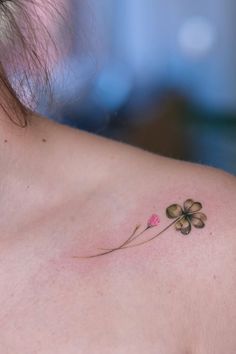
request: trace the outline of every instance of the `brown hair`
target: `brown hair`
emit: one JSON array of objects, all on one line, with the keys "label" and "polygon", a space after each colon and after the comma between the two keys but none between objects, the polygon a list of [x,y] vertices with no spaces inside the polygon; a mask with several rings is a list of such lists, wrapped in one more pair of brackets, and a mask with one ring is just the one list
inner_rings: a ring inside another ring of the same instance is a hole
[{"label": "brown hair", "polygon": [[46,14],[51,16],[55,22],[55,14],[59,14],[52,0],[44,0],[43,5],[38,2],[40,0],[0,0],[0,108],[5,112],[12,122],[20,127],[26,127],[28,123],[28,119],[29,113],[35,109],[41,97],[51,97],[50,63],[52,59],[48,52],[48,41],[56,49],[55,42],[42,19]]}]

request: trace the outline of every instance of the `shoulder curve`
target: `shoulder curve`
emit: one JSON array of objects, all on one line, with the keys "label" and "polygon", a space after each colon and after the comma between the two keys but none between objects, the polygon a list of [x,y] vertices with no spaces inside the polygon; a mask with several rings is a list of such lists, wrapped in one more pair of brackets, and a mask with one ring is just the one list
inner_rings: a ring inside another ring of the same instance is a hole
[{"label": "shoulder curve", "polygon": [[[172,203],[183,205],[184,201],[190,198],[202,203],[207,217],[207,227],[202,231],[195,229],[193,235],[185,242],[173,228],[156,244],[140,251],[139,256],[148,258],[145,262],[147,272],[142,271],[141,281],[145,283],[150,292],[144,291],[147,298],[151,292],[160,296],[158,292],[164,293],[165,299],[169,299],[176,304],[177,312],[176,318],[187,317],[192,331],[187,328],[191,343],[197,342],[199,347],[204,351],[204,346],[210,348],[222,348],[215,353],[222,353],[224,348],[228,348],[230,353],[235,349],[236,311],[234,300],[236,293],[236,198],[236,177],[220,169],[205,165],[166,158],[143,150],[123,145],[115,145],[112,152],[114,156],[112,172],[119,171],[119,178],[116,187],[122,189],[122,198],[124,194],[124,183],[127,191],[124,197],[133,200],[133,196],[136,192],[135,203],[140,204],[138,210],[142,216],[150,206],[154,205],[157,210],[163,211]],[[204,337],[203,331],[207,322],[209,326],[208,337]],[[215,332],[222,333],[219,338],[215,338]],[[211,325],[213,319],[215,325]],[[171,290],[173,296],[169,295]],[[161,217],[165,217],[164,212]]]}]

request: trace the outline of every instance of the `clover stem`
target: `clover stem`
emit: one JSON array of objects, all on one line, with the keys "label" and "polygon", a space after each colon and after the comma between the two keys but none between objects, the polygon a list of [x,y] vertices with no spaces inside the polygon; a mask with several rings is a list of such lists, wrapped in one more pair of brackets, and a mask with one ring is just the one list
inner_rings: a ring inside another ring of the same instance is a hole
[{"label": "clover stem", "polygon": [[134,231],[128,239],[123,243],[119,246],[115,248],[111,249],[103,248],[98,248],[98,249],[106,251],[113,250],[117,250],[121,248],[124,248],[125,245],[128,244],[135,239],[140,236],[146,231],[152,227],[148,226],[134,237],[132,236],[134,236],[136,232],[139,227],[140,226],[136,226],[135,230]]},{"label": "clover stem", "polygon": [[137,225],[134,230],[133,232],[127,240],[118,247],[116,248],[121,248],[132,241],[137,237],[143,234],[149,227],[147,227],[142,231],[134,237],[133,237],[140,226],[141,225]]},{"label": "clover stem", "polygon": [[122,249],[130,248],[138,246],[146,243],[149,242],[154,239],[161,235],[163,233],[177,222],[183,218],[185,216],[181,216],[176,219],[170,224],[162,230],[160,232],[149,239],[136,244],[123,247]]},{"label": "clover stem", "polygon": [[116,250],[117,249],[111,249],[111,250],[101,253],[89,256],[73,256],[72,258],[82,259],[91,258],[102,256],[110,253]]},{"label": "clover stem", "polygon": [[[71,258],[91,258],[104,255],[110,253],[119,249],[122,248],[122,247],[130,242],[131,242],[132,238],[133,237],[140,226],[141,225],[137,225],[132,233],[127,240],[118,247],[117,247],[113,249],[102,249],[106,251],[105,252],[98,254],[97,254],[90,256],[78,257],[80,256],[74,256]],[[147,227],[147,228],[143,230],[143,231],[138,234],[139,235],[140,235],[150,227]]]},{"label": "clover stem", "polygon": [[135,236],[130,240],[130,242],[134,240],[140,236],[146,231],[151,228],[151,226],[147,226],[144,230]]},{"label": "clover stem", "polygon": [[[82,258],[80,259],[88,258],[92,258],[105,255],[111,253],[115,251],[124,249],[129,248],[136,247],[143,244],[147,243],[161,235],[163,233],[177,222],[183,218],[185,216],[183,215],[176,219],[170,224],[162,230],[160,232],[149,239],[136,244],[122,247],[120,247],[108,250],[105,252],[89,256],[74,256],[71,258]],[[134,235],[137,229],[137,226],[134,231],[130,237],[129,236],[130,241],[132,241],[131,236]],[[147,229],[146,227],[146,229],[142,231],[142,233]],[[136,238],[136,236],[138,237],[139,234],[134,237]],[[127,241],[124,242],[127,243]]]}]

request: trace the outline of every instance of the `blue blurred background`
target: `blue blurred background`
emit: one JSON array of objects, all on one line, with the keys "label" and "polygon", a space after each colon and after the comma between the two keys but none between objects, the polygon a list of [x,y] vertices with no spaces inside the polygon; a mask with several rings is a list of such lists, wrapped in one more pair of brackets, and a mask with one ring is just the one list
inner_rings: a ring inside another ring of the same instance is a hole
[{"label": "blue blurred background", "polygon": [[128,143],[166,156],[216,166],[236,175],[236,43],[235,39],[236,29],[235,15],[236,11],[236,2],[231,0],[71,0],[69,5],[72,11],[71,22],[73,29],[71,48],[68,55],[54,68],[56,107],[52,112],[44,112],[63,123]]}]

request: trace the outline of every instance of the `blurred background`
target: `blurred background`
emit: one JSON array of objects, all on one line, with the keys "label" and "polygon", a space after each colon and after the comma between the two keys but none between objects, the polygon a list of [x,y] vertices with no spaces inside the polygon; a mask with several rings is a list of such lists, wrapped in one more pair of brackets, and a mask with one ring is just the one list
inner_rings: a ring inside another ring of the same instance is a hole
[{"label": "blurred background", "polygon": [[234,37],[236,33],[236,1],[230,0],[71,0],[66,2],[72,12],[71,23],[73,30],[71,47],[67,56],[56,64],[53,72],[55,97],[58,103],[52,112],[48,112],[42,105],[41,111],[54,119],[81,129],[125,142],[165,156],[215,166],[236,175],[236,42]]}]

